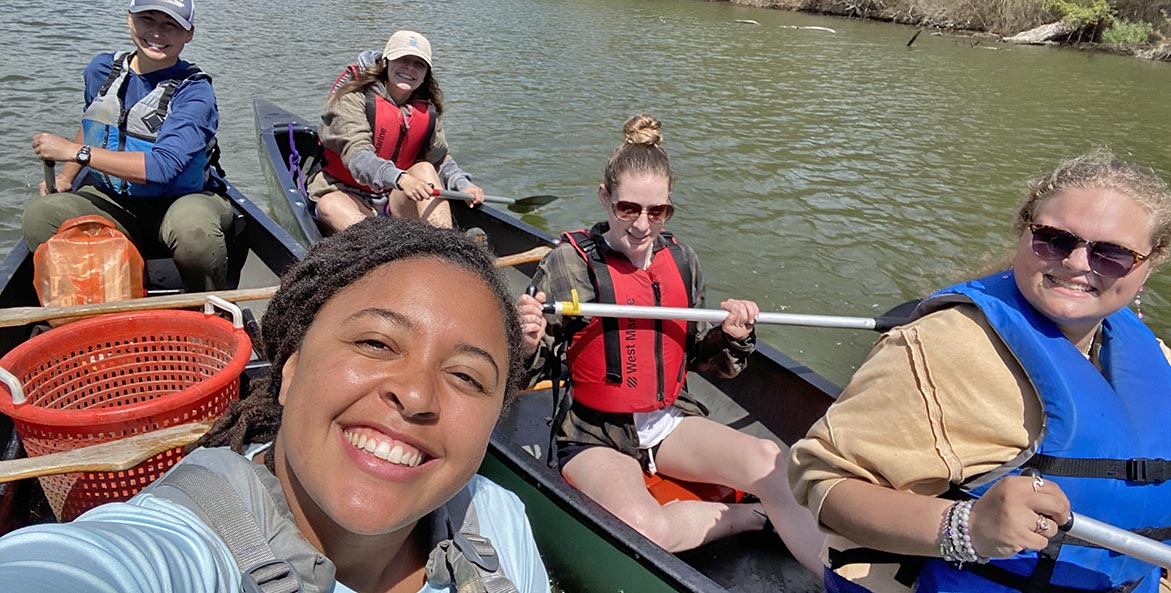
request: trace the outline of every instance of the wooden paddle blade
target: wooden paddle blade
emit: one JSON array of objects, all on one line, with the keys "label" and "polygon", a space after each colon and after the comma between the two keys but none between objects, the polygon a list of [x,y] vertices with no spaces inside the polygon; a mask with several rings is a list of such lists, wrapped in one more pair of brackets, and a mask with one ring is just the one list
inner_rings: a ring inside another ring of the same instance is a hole
[{"label": "wooden paddle blade", "polygon": [[522,214],[531,212],[558,199],[558,196],[550,195],[535,195],[518,199],[514,203],[507,206],[508,210]]},{"label": "wooden paddle blade", "polygon": [[212,420],[175,426],[114,441],[42,456],[0,462],[0,483],[29,478],[76,472],[120,471],[129,469],[156,455],[177,447],[187,446],[197,440],[211,428]]},{"label": "wooden paddle blade", "polygon": [[495,262],[495,267],[506,267],[518,265],[526,263],[539,262],[547,254],[552,250],[547,246],[538,246],[527,251],[511,255],[498,257]]},{"label": "wooden paddle blade", "polygon": [[[552,389],[554,383],[550,380],[542,380],[530,387],[518,391],[519,394],[526,394],[544,391]],[[566,381],[562,380],[558,382],[559,389],[564,389],[567,385]]]},{"label": "wooden paddle blade", "polygon": [[231,302],[270,299],[277,289],[277,285],[269,287],[181,294],[142,298],[120,301],[72,306],[42,307],[13,307],[0,309],[0,327],[14,327],[54,319],[78,318],[113,313],[158,309],[199,307],[205,303],[208,295],[214,295]]}]

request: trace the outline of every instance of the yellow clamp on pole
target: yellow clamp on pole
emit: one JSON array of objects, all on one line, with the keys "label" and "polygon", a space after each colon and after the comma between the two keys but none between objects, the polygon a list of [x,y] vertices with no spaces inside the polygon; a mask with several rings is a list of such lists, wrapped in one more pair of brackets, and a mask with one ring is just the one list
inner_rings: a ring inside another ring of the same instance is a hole
[{"label": "yellow clamp on pole", "polygon": [[578,293],[576,289],[571,289],[571,301],[562,301],[562,315],[581,316],[581,308]]}]

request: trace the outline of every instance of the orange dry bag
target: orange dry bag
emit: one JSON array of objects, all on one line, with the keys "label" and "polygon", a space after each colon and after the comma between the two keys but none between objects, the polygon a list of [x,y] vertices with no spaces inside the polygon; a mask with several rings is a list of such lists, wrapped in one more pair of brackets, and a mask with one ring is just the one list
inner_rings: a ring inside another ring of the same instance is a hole
[{"label": "orange dry bag", "polygon": [[134,245],[108,220],[98,215],[88,215],[64,221],[56,234],[36,249],[34,256],[34,283],[41,304],[45,306],[64,306],[117,301],[144,296],[143,279],[144,262]]}]

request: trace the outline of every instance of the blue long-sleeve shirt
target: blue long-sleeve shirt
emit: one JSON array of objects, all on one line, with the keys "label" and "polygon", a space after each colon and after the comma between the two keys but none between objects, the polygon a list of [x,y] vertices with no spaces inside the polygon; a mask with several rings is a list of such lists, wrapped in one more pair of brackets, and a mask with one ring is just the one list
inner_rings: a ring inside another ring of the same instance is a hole
[{"label": "blue long-sleeve shirt", "polygon": [[[194,80],[180,86],[171,100],[170,111],[151,150],[145,153],[146,180],[151,184],[167,185],[174,181],[186,166],[205,150],[216,134],[219,121],[218,107],[211,83],[207,80]],[[136,103],[148,94],[159,84],[174,77],[192,66],[181,60],[172,67],[142,75],[130,71],[126,82],[123,104],[124,108]],[[94,57],[83,71],[85,86],[85,109],[94,101],[112,69],[114,53],[102,53]]]}]

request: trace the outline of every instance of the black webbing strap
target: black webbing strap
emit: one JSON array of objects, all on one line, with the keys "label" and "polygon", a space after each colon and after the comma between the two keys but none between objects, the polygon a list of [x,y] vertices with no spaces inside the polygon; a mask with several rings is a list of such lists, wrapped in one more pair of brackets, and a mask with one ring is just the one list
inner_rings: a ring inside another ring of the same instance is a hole
[{"label": "black webbing strap", "polygon": [[[593,239],[587,231],[573,231],[567,234],[572,242],[585,256],[590,278],[597,295],[597,303],[616,303],[616,297],[612,278],[605,260]],[[608,383],[622,383],[621,348],[618,318],[601,318],[606,367],[605,376]]]},{"label": "black webbing strap", "polygon": [[1171,460],[1154,458],[1113,459],[1056,457],[1037,453],[1023,465],[1037,469],[1044,475],[1050,475],[1070,477],[1101,478],[1115,479],[1142,484],[1158,484],[1171,478]]},{"label": "black webbing strap", "polygon": [[122,71],[126,68],[126,64],[133,54],[130,52],[124,52],[115,55],[112,61],[111,69],[106,79],[100,88],[97,96],[102,96],[106,94],[116,79],[121,75]]},{"label": "black webbing strap", "polygon": [[373,136],[375,152],[377,153],[385,136],[377,133],[378,128],[376,127],[377,113],[377,93],[371,92],[367,92],[365,96],[365,112]]},{"label": "black webbing strap", "polygon": [[1064,534],[1059,532],[1055,537],[1051,538],[1045,548],[1037,552],[1037,560],[1032,573],[1028,578],[1027,584],[1024,593],[1040,593],[1049,590],[1050,581],[1055,570],[1059,553],[1064,543]]},{"label": "black webbing strap", "polygon": [[[1028,591],[1030,577],[1022,576],[992,564],[965,564],[963,569],[997,584],[1020,591]],[[1040,590],[1049,593],[1129,593],[1139,586],[1145,577],[1108,589],[1090,589],[1050,584],[1044,585]]]},{"label": "black webbing strap", "polygon": [[688,308],[694,308],[696,304],[693,299],[694,295],[692,291],[693,280],[689,264],[686,258],[685,252],[681,245],[678,243],[670,232],[664,230],[659,234],[666,241],[666,248],[671,254],[683,283],[687,295],[688,303]]},{"label": "black webbing strap", "polygon": [[434,104],[428,103],[428,114],[429,114],[427,130],[424,136],[420,151],[417,159],[422,160],[426,155],[431,145],[438,117]]},{"label": "black webbing strap", "polygon": [[556,433],[565,422],[572,404],[572,389],[566,388],[564,393],[560,393],[560,381],[562,370],[562,361],[564,342],[558,337],[554,342],[546,362],[546,373],[552,383],[551,391],[552,395],[552,414],[546,460],[547,466],[551,468],[557,467],[556,442]]},{"label": "black webbing strap", "polygon": [[302,590],[300,579],[290,563],[276,557],[263,533],[239,496],[225,478],[207,468],[193,464],[184,464],[177,467],[165,478],[166,482],[182,490],[203,512],[211,527],[224,542],[236,561],[241,572],[241,590],[245,593],[295,593]]},{"label": "black webbing strap", "polygon": [[[697,304],[694,300],[693,284],[694,280],[691,271],[690,263],[686,258],[685,251],[669,231],[664,230],[659,234],[666,241],[666,248],[671,255],[680,276],[687,296],[688,308],[695,308]],[[698,331],[696,322],[690,320],[687,324],[685,352],[692,352],[695,344]],[[687,369],[686,363],[681,366],[676,381],[681,382]]]},{"label": "black webbing strap", "polygon": [[143,118],[143,122],[154,134],[160,129],[169,111],[169,106],[175,92],[182,83],[188,80],[197,80],[204,79],[211,83],[211,77],[196,67],[192,66],[180,76],[166,81],[161,84],[163,90],[156,107],[151,114]]}]

